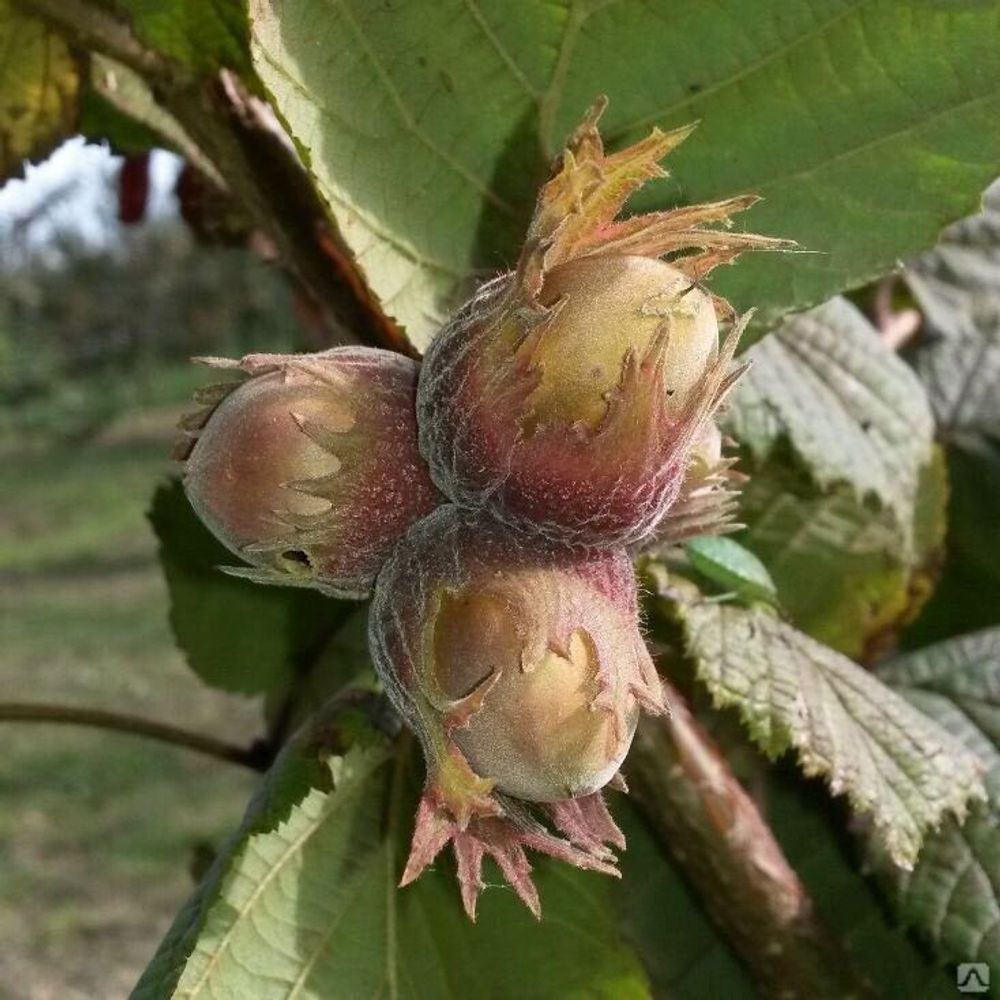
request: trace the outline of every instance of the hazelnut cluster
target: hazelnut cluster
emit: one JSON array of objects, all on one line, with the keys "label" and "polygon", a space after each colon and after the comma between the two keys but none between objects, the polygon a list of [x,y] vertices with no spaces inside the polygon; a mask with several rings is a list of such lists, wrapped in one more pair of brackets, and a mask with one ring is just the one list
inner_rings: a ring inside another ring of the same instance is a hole
[{"label": "hazelnut cluster", "polygon": [[625,844],[603,801],[602,788],[617,783],[641,712],[666,712],[661,686],[640,631],[633,552],[723,527],[732,506],[731,478],[712,417],[739,373],[732,360],[743,323],[701,284],[710,271],[745,250],[779,248],[784,242],[729,230],[729,217],[754,203],[752,196],[618,219],[625,200],[647,180],[664,175],[658,164],[691,130],[653,134],[618,153],[606,155],[597,127],[600,102],[573,135],[552,178],[542,188],[516,269],[483,285],[438,333],[421,365],[385,351],[351,346],[299,356],[251,355],[237,362],[209,361],[243,377],[205,392],[205,408],[188,421],[184,484],[195,510],[221,541],[253,567],[244,573],[264,582],[311,586],[341,597],[373,597],[369,620],[370,653],[388,696],[421,743],[428,771],[402,884],[414,880],[449,842],[453,844],[464,907],[474,919],[487,854],[534,913],[540,910],[526,847],[586,868],[616,874],[614,850]]}]

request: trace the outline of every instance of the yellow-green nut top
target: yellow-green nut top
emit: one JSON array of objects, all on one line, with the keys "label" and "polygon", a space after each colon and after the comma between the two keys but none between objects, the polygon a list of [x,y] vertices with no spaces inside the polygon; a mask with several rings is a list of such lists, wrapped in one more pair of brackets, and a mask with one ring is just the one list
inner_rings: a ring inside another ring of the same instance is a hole
[{"label": "yellow-green nut top", "polygon": [[540,298],[544,305],[557,308],[540,338],[533,362],[538,372],[538,383],[526,401],[536,425],[577,425],[596,432],[606,421],[631,359],[645,359],[655,352],[663,374],[663,386],[640,387],[640,391],[662,390],[664,416],[681,418],[703,377],[718,358],[719,328],[711,298],[678,269],[649,257],[596,255],[561,264],[546,275]]}]

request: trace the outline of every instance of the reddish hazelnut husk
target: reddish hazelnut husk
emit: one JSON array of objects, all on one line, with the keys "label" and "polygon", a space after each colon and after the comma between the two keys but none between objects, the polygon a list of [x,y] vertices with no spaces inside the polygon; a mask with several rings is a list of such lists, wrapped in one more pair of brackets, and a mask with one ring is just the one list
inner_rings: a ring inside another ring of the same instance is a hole
[{"label": "reddish hazelnut husk", "polygon": [[439,488],[459,505],[484,508],[511,527],[571,544],[612,547],[635,544],[650,535],[681,492],[691,449],[739,374],[731,364],[743,322],[733,322],[732,309],[703,289],[700,281],[718,264],[731,261],[743,250],[785,248],[787,242],[725,230],[730,215],[754,204],[755,196],[615,220],[627,197],[651,177],[664,175],[656,163],[691,131],[659,132],[619,153],[606,156],[596,127],[598,107],[571,140],[559,171],[542,190],[516,271],[483,286],[434,339],[421,369],[418,397],[419,444]]},{"label": "reddish hazelnut husk", "polygon": [[[450,839],[454,844],[465,906],[474,916],[483,853],[492,854],[526,903],[537,912],[538,902],[523,850],[525,844],[584,867],[613,872],[613,857],[605,845],[624,844],[600,797],[600,790],[614,778],[632,742],[641,707],[657,713],[664,710],[661,686],[639,630],[634,570],[624,551],[574,550],[554,543],[515,536],[492,519],[448,505],[414,526],[397,546],[378,579],[370,617],[370,643],[376,667],[395,706],[420,739],[429,772],[403,884],[414,879]],[[544,804],[544,813],[565,838],[528,819],[525,803]]]},{"label": "reddish hazelnut husk", "polygon": [[237,362],[208,359],[214,367],[234,370],[245,378],[207,391],[210,407],[189,419],[185,427],[194,437],[180,452],[185,461],[183,480],[187,496],[204,523],[230,550],[256,568],[244,574],[264,582],[312,586],[339,597],[364,598],[394,544],[412,524],[442,502],[417,451],[414,400],[418,366],[413,361],[388,351],[359,347],[343,347],[312,355],[250,355]]},{"label": "reddish hazelnut husk", "polygon": [[654,532],[635,547],[635,551],[655,555],[664,555],[672,548],[700,535],[720,535],[740,530],[743,526],[734,519],[738,512],[740,489],[747,477],[734,468],[736,458],[725,456],[723,435],[714,421],[710,421],[692,444],[685,473],[677,499],[657,525]]}]

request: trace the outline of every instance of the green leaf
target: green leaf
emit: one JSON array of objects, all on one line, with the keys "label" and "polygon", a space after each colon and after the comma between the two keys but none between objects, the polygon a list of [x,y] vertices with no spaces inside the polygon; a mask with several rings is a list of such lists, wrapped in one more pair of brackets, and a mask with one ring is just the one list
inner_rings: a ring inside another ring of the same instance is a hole
[{"label": "green leaf", "polygon": [[766,817],[786,856],[798,873],[823,922],[840,938],[857,968],[876,986],[882,997],[912,1000],[939,1000],[954,992],[954,975],[937,970],[930,956],[907,935],[889,915],[874,888],[860,872],[854,858],[845,849],[843,834],[844,818],[833,803],[822,800],[815,789],[780,769],[766,774],[761,797],[766,803]]},{"label": "green leaf", "polygon": [[936,826],[946,814],[964,815],[967,800],[982,795],[978,761],[940,727],[856,664],[779,620],[771,610],[761,607],[746,608],[703,599],[684,579],[672,577],[669,593],[684,631],[686,650],[695,663],[697,676],[707,687],[717,707],[736,706],[754,742],[772,757],[793,748],[806,775],[824,777],[835,795],[845,794],[855,811],[870,815],[881,839],[898,865],[913,865],[927,830]]},{"label": "green leaf", "polygon": [[742,445],[741,468],[751,476],[741,498],[740,518],[749,528],[738,539],[762,559],[773,576],[790,619],[809,634],[851,656],[866,655],[922,604],[930,585],[923,572],[943,541],[945,472],[932,447],[933,423],[926,397],[912,370],[887,347],[859,311],[844,299],[838,299],[791,319],[747,353],[754,365],[737,388],[722,426]]},{"label": "green leaf", "polygon": [[943,436],[949,439],[990,436],[1000,439],[1000,394],[995,390],[1000,383],[1000,295],[988,305],[991,310],[978,313],[981,326],[976,330],[962,330],[955,335],[940,340],[917,354],[917,366],[931,399]]},{"label": "green leaf", "polygon": [[699,120],[702,127],[671,159],[676,180],[656,186],[641,206],[712,199],[753,190],[766,198],[742,223],[753,231],[794,238],[815,255],[757,255],[720,276],[716,286],[742,309],[756,304],[765,323],[788,309],[804,308],[892,268],[898,258],[931,246],[944,225],[970,211],[1000,165],[1000,51],[994,43],[1000,14],[994,4],[947,4],[901,0],[769,0],[692,4],[567,0],[555,4],[398,0],[389,5],[346,0],[251,0],[251,50],[255,67],[378,297],[423,348],[474,272],[511,266],[538,186],[566,136],[599,92],[612,99],[603,126],[614,147],[657,125],[671,127]]},{"label": "green leaf", "polygon": [[326,598],[306,590],[264,587],[223,573],[219,567],[231,563],[234,557],[208,532],[191,509],[178,480],[157,489],[149,516],[160,543],[160,558],[170,594],[170,619],[177,639],[192,669],[209,685],[241,693],[284,691],[308,665],[358,605]]},{"label": "green leaf", "polygon": [[915,365],[927,389],[941,432],[951,440],[1000,436],[1000,394],[995,390],[1000,383],[1000,184],[994,184],[984,198],[984,211],[948,228],[936,248],[908,263],[906,278],[925,315],[928,328],[915,354]]},{"label": "green leaf", "polygon": [[77,117],[77,100],[80,83],[78,66],[65,43],[40,20],[19,12],[9,0],[0,0],[0,182],[20,170],[23,160],[42,158],[63,139],[73,134]]},{"label": "green leaf", "polygon": [[745,969],[706,914],[701,901],[640,816],[637,808],[625,799],[613,802],[615,817],[627,838],[628,848],[620,857],[621,881],[610,889],[623,935],[640,956],[652,982],[654,995],[672,1000],[703,1000],[707,997],[749,997],[754,995],[754,987]]},{"label": "green leaf", "polygon": [[875,851],[868,859],[868,864],[885,892],[893,911],[904,925],[912,929],[944,962],[986,961],[995,969],[1000,958],[1000,819],[996,813],[976,806],[962,824],[950,816],[928,838],[913,872],[902,871]]},{"label": "green leaf", "polygon": [[947,229],[937,248],[909,263],[906,277],[926,317],[924,334],[912,355],[916,370],[925,385],[946,443],[951,492],[946,561],[938,587],[924,614],[904,639],[912,647],[1000,622],[1000,524],[996,516],[996,499],[1000,484],[1000,358],[1000,187],[996,183],[986,194],[983,211]]},{"label": "green leaf", "polygon": [[921,469],[930,461],[934,423],[924,390],[912,370],[887,347],[861,312],[845,299],[837,298],[815,309],[787,320],[773,335],[749,350],[752,366],[735,391],[725,427],[760,462],[767,459],[779,441],[787,438],[796,457],[807,469],[821,492],[841,483],[850,486],[859,502],[873,497],[882,506],[893,511],[900,526],[910,527]]},{"label": "green leaf", "polygon": [[136,33],[146,45],[188,67],[207,72],[224,67],[246,74],[251,72],[249,60],[247,16],[243,0],[118,0],[118,6],[130,15]]},{"label": "green leaf", "polygon": [[[782,596],[782,607],[794,624],[809,635],[849,656],[868,659],[880,652],[924,604],[932,586],[932,576],[944,536],[946,479],[940,455],[924,469],[918,489],[910,542],[890,510],[880,509],[875,501],[859,502],[851,489],[843,484],[820,493],[805,472],[779,451],[773,460],[758,468],[747,462],[753,473],[741,496],[740,517],[749,527],[737,537],[766,563]],[[911,543],[912,556],[904,556]]]},{"label": "green leaf", "polygon": [[224,188],[224,183],[215,168],[173,116],[159,104],[145,80],[131,69],[116,61],[94,53],[90,59],[89,89],[84,98],[80,127],[85,134],[95,139],[108,141],[116,151],[132,153],[158,146],[165,146],[178,152]]},{"label": "green leaf", "polygon": [[997,270],[1000,265],[1000,182],[995,182],[983,193],[982,210],[946,228],[934,249],[907,262],[904,274],[933,331],[946,338],[976,326],[975,306],[981,299],[994,299],[1000,296],[1000,275]]},{"label": "green leaf", "polygon": [[818,492],[808,478],[792,469],[767,467],[755,471],[741,498],[740,516],[750,527],[737,537],[766,563],[782,596],[782,606],[796,626],[816,639],[848,655],[863,656],[869,643],[908,612],[908,569],[901,555],[906,542],[891,513],[857,501],[847,486],[838,486],[825,493]]},{"label": "green leaf", "polygon": [[688,559],[694,568],[712,581],[735,592],[737,596],[746,601],[763,601],[774,604],[777,595],[775,584],[765,565],[750,551],[728,537],[706,535],[691,539],[684,546]]},{"label": "green leaf", "polygon": [[977,755],[986,766],[984,781],[989,800],[1000,807],[1000,628],[994,628],[953,639],[898,657],[879,668],[878,676],[924,712],[938,721]]},{"label": "green leaf", "polygon": [[[505,889],[486,892],[476,925],[464,916],[451,863],[441,863],[406,890],[397,889],[416,800],[416,755],[412,742],[393,751],[382,741],[332,756],[319,735],[287,749],[249,810],[242,828],[178,919],[132,995],[137,1000],[172,997],[260,998],[396,997],[430,1000],[460,996],[510,998],[587,997],[636,1000],[650,996],[642,966],[619,938],[607,896],[609,879],[540,861],[536,872],[545,910],[540,924]],[[303,759],[326,771],[326,779],[306,789],[301,782]]]},{"label": "green leaf", "polygon": [[988,961],[994,968],[1000,965],[1000,629],[992,629],[944,642],[898,658],[880,669],[879,676],[974,751],[986,765],[987,806],[974,809],[963,824],[950,817],[929,836],[914,871],[901,872],[876,850],[873,859],[877,874],[901,920],[920,934],[945,961]]}]

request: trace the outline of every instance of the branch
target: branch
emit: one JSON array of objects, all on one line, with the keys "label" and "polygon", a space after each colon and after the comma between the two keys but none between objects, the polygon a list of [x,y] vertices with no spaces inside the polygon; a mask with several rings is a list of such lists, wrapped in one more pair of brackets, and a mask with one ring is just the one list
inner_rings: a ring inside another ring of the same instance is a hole
[{"label": "branch", "polygon": [[247,92],[240,80],[227,69],[207,78],[145,46],[126,24],[94,0],[20,0],[20,5],[46,20],[76,49],[96,52],[121,62],[141,75],[162,108],[169,112],[210,161],[256,225],[272,239],[280,257],[321,312],[335,339],[376,344],[406,353],[413,353],[401,331],[381,308],[294,149],[268,105]]},{"label": "branch", "polygon": [[204,735],[181,729],[167,724],[108,711],[59,705],[19,703],[0,703],[0,721],[48,723],[79,725],[141,736],[188,749],[216,759],[238,764],[258,772],[266,771],[273,756],[268,747],[258,744],[244,748]]},{"label": "branch", "polygon": [[752,800],[739,783],[724,757],[692,716],[680,693],[666,686],[673,713],[669,719],[643,719],[628,761],[627,776],[633,794],[670,853],[697,891],[713,920],[747,967],[763,995],[812,999],[874,996],[872,989],[853,969],[841,944],[821,926],[805,889]]}]

